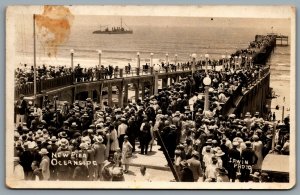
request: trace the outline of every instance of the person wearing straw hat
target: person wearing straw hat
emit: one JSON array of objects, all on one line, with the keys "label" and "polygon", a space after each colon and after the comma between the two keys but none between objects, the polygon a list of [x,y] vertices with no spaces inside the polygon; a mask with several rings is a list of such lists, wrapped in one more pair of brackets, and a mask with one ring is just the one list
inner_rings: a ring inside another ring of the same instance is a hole
[{"label": "person wearing straw hat", "polygon": [[122,165],[123,163],[125,167],[124,172],[124,173],[128,173],[129,169],[129,164],[131,160],[132,156],[132,148],[133,148],[129,141],[128,142],[128,137],[126,134],[124,137],[124,141],[122,147]]},{"label": "person wearing straw hat", "polygon": [[97,180],[98,179],[102,180],[101,172],[103,165],[103,163],[106,159],[106,147],[103,143],[104,139],[100,135],[98,136],[94,136],[94,139],[93,139],[95,143],[94,142],[93,147],[95,151],[95,160],[97,163],[95,179]]},{"label": "person wearing straw hat", "polygon": [[217,151],[215,155],[217,159],[218,163],[217,161],[217,166],[218,168],[222,168],[223,166],[223,162],[222,157],[226,154],[220,149],[218,150]]},{"label": "person wearing straw hat", "polygon": [[42,159],[40,165],[40,169],[43,176],[43,180],[49,180],[50,178],[50,160],[48,156],[47,157],[48,153],[48,152],[46,148],[42,148],[39,153],[42,157]]},{"label": "person wearing straw hat", "polygon": [[218,175],[217,176],[217,182],[230,182],[228,175],[228,173],[226,169],[222,167],[221,168],[217,168],[216,170]]},{"label": "person wearing straw hat", "polygon": [[[63,162],[64,161],[68,162],[68,160],[71,160],[71,151],[69,148],[69,143],[67,139],[63,138],[62,138],[59,143],[59,147],[57,150],[57,161]],[[71,172],[71,167],[63,164],[59,165],[58,163],[57,170],[57,176],[58,180],[63,181],[69,180],[71,176],[70,174]]]},{"label": "person wearing straw hat", "polygon": [[103,167],[101,171],[101,176],[102,174],[103,181],[112,181],[112,165],[113,165],[110,161],[106,160],[103,163]]},{"label": "person wearing straw hat", "polygon": [[217,162],[218,162],[216,157],[214,156],[212,156],[211,159],[211,164],[209,164],[206,168],[204,177],[205,176],[203,179],[205,179],[205,182],[208,178],[209,179],[213,182],[215,182],[217,178],[217,173],[216,169],[218,168],[217,166]]},{"label": "person wearing straw hat", "polygon": [[192,170],[189,167],[189,165],[187,161],[185,160],[184,160],[180,162],[181,169],[180,174],[180,181],[183,182],[194,182],[194,178]]},{"label": "person wearing straw hat", "polygon": [[200,156],[199,152],[195,151],[193,151],[192,156],[192,158],[188,159],[187,162],[189,164],[189,168],[192,170],[193,174],[194,181],[197,182],[200,176],[202,176],[202,171],[201,164],[199,160]]},{"label": "person wearing straw hat", "polygon": [[27,103],[24,99],[25,96],[22,94],[19,95],[19,99],[16,103],[16,126],[19,127],[17,126],[22,126],[25,121],[24,120],[25,115],[27,111]]},{"label": "person wearing straw hat", "polygon": [[250,130],[252,122],[253,122],[253,118],[252,120],[250,112],[247,112],[245,115],[244,121],[246,124],[248,130]]},{"label": "person wearing straw hat", "polygon": [[121,149],[123,144],[124,138],[125,134],[126,135],[128,127],[126,123],[126,119],[125,118],[121,118],[121,123],[118,127],[118,136],[119,146]]},{"label": "person wearing straw hat", "polygon": [[259,171],[260,172],[262,167],[263,157],[263,146],[264,148],[262,141],[260,141],[260,139],[257,135],[253,135],[252,140],[253,140],[252,145],[253,145],[253,149],[258,159],[256,164],[253,167],[253,168],[255,171]]},{"label": "person wearing straw hat", "polygon": [[18,157],[14,157],[14,162],[13,177],[15,181],[18,181],[25,180],[25,176],[23,168],[20,164],[19,161],[20,163],[20,158]]}]

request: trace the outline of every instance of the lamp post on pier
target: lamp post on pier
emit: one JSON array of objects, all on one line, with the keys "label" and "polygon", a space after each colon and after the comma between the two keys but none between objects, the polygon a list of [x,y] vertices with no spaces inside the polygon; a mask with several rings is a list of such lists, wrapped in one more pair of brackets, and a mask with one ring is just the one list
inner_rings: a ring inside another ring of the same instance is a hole
[{"label": "lamp post on pier", "polygon": [[252,57],[251,55],[249,59],[250,59],[250,68],[252,68],[253,64]]},{"label": "lamp post on pier", "polygon": [[177,59],[178,55],[176,53],[175,56],[174,62],[176,67],[177,67]]},{"label": "lamp post on pier", "polygon": [[166,65],[170,64],[169,63],[169,57],[167,52],[166,54]]},{"label": "lamp post on pier", "polygon": [[221,56],[222,58],[222,69],[226,70],[225,69],[225,57],[227,56],[223,55]]},{"label": "lamp post on pier", "polygon": [[195,72],[196,60],[197,55],[195,53],[194,52],[192,55],[192,76]]},{"label": "lamp post on pier", "polygon": [[203,83],[205,86],[205,98],[204,107],[204,111],[209,111],[209,88],[211,84],[211,80],[209,76],[208,75],[203,79]]},{"label": "lamp post on pier", "polygon": [[137,75],[139,75],[140,69],[140,54],[141,53],[137,52]]},{"label": "lamp post on pier", "polygon": [[158,74],[160,70],[160,65],[156,64],[153,66],[154,74],[154,94],[158,94]]},{"label": "lamp post on pier", "polygon": [[153,55],[155,54],[151,53],[150,54],[150,67],[153,67]]},{"label": "lamp post on pier", "polygon": [[74,60],[73,62],[74,54],[74,49],[72,49],[70,50],[71,60],[71,66],[72,72],[74,69]]},{"label": "lamp post on pier", "polygon": [[237,58],[237,56],[234,56],[234,69],[238,68],[237,67],[238,56]]},{"label": "lamp post on pier", "polygon": [[231,62],[230,64],[231,56],[232,55],[228,55],[227,58],[228,59],[227,63],[229,70],[231,67]]},{"label": "lamp post on pier", "polygon": [[[70,50],[71,60],[71,72],[72,76],[73,84],[76,82],[75,79],[74,64],[74,59],[73,61],[74,57],[74,49],[72,49]],[[75,99],[75,96],[74,97]]]},{"label": "lamp post on pier", "polygon": [[208,64],[209,54],[205,54],[205,71],[206,75],[208,75],[208,71],[207,70]]},{"label": "lamp post on pier", "polygon": [[101,60],[102,54],[102,50],[97,50],[99,58],[99,63],[98,61],[99,67],[100,69],[101,66]]},{"label": "lamp post on pier", "polygon": [[238,59],[239,68],[241,68],[242,58],[241,54]]}]

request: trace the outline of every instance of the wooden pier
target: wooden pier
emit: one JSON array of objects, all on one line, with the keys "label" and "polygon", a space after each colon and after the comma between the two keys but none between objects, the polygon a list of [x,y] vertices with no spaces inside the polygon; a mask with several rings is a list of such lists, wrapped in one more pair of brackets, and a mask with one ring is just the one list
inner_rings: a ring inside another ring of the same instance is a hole
[{"label": "wooden pier", "polygon": [[[46,94],[50,99],[57,95],[61,101],[62,100],[72,103],[80,97],[84,92],[85,96],[101,102],[102,94],[103,89],[107,90],[107,101],[109,106],[113,106],[114,103],[112,99],[113,89],[117,90],[118,107],[123,107],[127,105],[128,101],[128,95],[129,85],[131,85],[135,92],[135,98],[136,102],[139,98],[144,99],[147,91],[148,91],[149,95],[154,95],[154,71],[152,67],[146,72],[137,68],[128,74],[123,72],[121,68],[114,78],[110,79],[99,79],[90,81],[76,82],[73,75],[66,75],[62,77],[45,80],[39,80],[37,83],[37,90],[36,103],[41,104]],[[253,63],[262,67],[257,77],[251,80],[250,87],[245,90],[242,89],[242,86],[238,86],[237,88],[229,98],[226,103],[223,104],[221,113],[224,115],[234,113],[238,115],[242,115],[248,111],[252,112],[257,111],[263,112],[270,83],[270,73],[269,69],[266,65],[267,60],[268,60],[277,44],[276,43],[278,37],[277,35],[266,35],[269,37],[266,42],[264,42],[258,50],[251,55]],[[205,71],[200,67],[190,66],[185,69],[178,69],[174,71],[162,70],[158,73],[158,79],[162,79],[162,88],[167,87],[167,84],[177,82],[183,77],[190,75],[196,71]],[[28,98],[33,97],[33,83],[28,83],[25,85],[19,86],[15,86],[15,99],[19,98],[19,94],[23,94]],[[257,35],[254,40],[260,40],[267,36]],[[284,36],[279,36],[283,40],[288,37]],[[232,62],[234,59],[232,55]]]},{"label": "wooden pier", "polygon": [[279,46],[288,46],[289,45],[288,36],[282,35],[277,35],[276,38],[276,45]]}]

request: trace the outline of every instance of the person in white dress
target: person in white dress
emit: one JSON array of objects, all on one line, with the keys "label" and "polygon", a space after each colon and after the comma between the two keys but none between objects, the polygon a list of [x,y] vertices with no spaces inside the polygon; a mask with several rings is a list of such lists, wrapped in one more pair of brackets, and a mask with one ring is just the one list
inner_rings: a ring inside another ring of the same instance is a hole
[{"label": "person in white dress", "polygon": [[133,148],[129,141],[128,142],[128,137],[126,134],[124,137],[124,141],[122,147],[122,160],[121,158],[122,163],[125,167],[124,169],[124,173],[128,173],[129,167],[129,163],[131,162],[132,154],[132,148]]},{"label": "person in white dress", "polygon": [[253,149],[258,159],[256,164],[253,167],[254,170],[260,171],[262,167],[263,157],[262,152],[263,148],[263,144],[262,141],[260,141],[258,136],[257,135],[253,135],[252,140],[253,138],[252,146],[253,144]]}]

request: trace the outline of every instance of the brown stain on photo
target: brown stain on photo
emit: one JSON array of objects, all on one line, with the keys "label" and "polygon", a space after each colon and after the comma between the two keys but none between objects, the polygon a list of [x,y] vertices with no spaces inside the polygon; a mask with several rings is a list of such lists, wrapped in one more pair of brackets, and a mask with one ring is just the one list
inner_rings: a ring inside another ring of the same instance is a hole
[{"label": "brown stain on photo", "polygon": [[46,5],[45,4],[43,13],[40,15],[36,15],[36,24],[38,31],[38,37],[40,40],[48,56],[51,57],[56,56],[58,47],[59,46],[67,41],[70,35],[71,29],[72,24],[74,17],[70,11],[69,8],[62,6],[54,6]]}]

